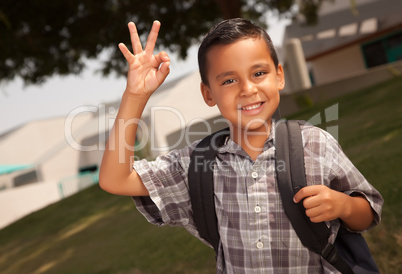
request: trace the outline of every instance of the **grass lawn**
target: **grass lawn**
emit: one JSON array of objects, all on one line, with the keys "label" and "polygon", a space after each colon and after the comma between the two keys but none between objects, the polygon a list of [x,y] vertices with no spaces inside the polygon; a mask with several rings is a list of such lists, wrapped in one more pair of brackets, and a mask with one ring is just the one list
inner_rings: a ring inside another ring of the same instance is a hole
[{"label": "grass lawn", "polygon": [[[161,228],[148,224],[136,210],[130,198],[111,195],[104,192],[96,185],[60,202],[47,207],[24,218],[0,231],[0,273],[165,273],[215,273],[214,252],[182,229],[169,227]],[[338,126],[339,140],[345,152],[370,182],[383,194],[385,201],[382,224],[365,235],[382,273],[402,273],[402,198],[398,196],[402,194],[402,146],[399,142],[402,138],[402,77],[387,82],[308,109],[288,118],[297,119],[309,119],[318,113],[335,104],[339,107],[339,118],[320,127]]]},{"label": "grass lawn", "polygon": [[402,273],[402,200],[401,196],[402,190],[402,77],[383,83],[310,108],[288,118],[309,120],[318,113],[321,113],[321,120],[325,121],[325,109],[338,103],[339,111],[339,119],[319,126],[325,129],[333,125],[338,125],[338,140],[346,154],[371,184],[380,191],[384,198],[385,202],[383,209],[382,223],[378,226],[364,235],[382,273]]},{"label": "grass lawn", "polygon": [[214,268],[214,255],[213,250],[204,245],[182,229],[169,227],[159,228],[148,223],[136,210],[130,198],[112,195],[105,192],[96,185],[79,193],[28,216],[0,231],[0,273],[153,273],[194,273],[210,273]]}]

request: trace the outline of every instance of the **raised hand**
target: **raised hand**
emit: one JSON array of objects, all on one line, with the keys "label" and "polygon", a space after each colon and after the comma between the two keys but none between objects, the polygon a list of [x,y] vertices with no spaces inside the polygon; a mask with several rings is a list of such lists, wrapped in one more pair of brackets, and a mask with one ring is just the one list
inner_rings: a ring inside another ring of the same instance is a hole
[{"label": "raised hand", "polygon": [[129,66],[127,79],[126,92],[132,95],[149,97],[164,81],[169,73],[170,59],[166,52],[161,52],[155,55],[153,53],[158,35],[159,30],[161,25],[159,21],[154,21],[146,43],[145,50],[143,50],[135,24],[131,21],[128,25],[133,50],[132,54],[123,43],[119,43],[119,48],[127,61]]}]

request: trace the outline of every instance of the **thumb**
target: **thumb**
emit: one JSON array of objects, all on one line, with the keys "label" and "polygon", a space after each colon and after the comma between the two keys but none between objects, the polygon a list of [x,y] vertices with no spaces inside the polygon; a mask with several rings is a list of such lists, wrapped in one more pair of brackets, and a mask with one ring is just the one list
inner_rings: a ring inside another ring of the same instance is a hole
[{"label": "thumb", "polygon": [[166,78],[170,71],[170,58],[166,52],[164,51],[161,52],[155,55],[155,56],[156,61],[160,64],[160,66],[156,73],[156,76],[160,83],[162,83]]},{"label": "thumb", "polygon": [[294,203],[298,203],[302,200],[310,195],[310,193],[308,193],[309,187],[305,187],[301,188],[294,196],[293,199]]},{"label": "thumb", "polygon": [[301,191],[298,192],[294,195],[293,200],[294,203],[298,203],[301,199],[300,196],[302,196],[298,193]]},{"label": "thumb", "polygon": [[163,83],[170,72],[170,61],[166,62],[163,62],[160,67],[156,73],[156,76],[160,83]]}]

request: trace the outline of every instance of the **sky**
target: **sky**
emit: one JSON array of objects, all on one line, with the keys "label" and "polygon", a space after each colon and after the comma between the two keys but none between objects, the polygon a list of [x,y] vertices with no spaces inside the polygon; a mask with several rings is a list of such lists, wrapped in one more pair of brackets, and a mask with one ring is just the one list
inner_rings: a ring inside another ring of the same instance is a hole
[{"label": "sky", "polygon": [[[87,68],[80,75],[60,77],[61,76],[54,76],[41,85],[30,85],[25,87],[21,79],[17,79],[7,83],[0,82],[0,135],[12,129],[32,121],[55,117],[66,116],[77,108],[84,106],[99,106],[99,105],[120,100],[125,88],[125,77],[116,77],[112,75],[107,77],[102,77],[100,73],[95,72],[100,66],[99,60],[89,60],[86,62]],[[179,60],[173,52],[169,54],[171,58],[171,71],[166,81],[167,82],[194,71],[198,69],[196,56],[198,45],[191,47],[188,56],[186,60]],[[270,29],[268,31],[275,46],[281,47],[285,26],[290,23],[288,19],[279,20],[275,17],[270,17],[268,24]]]}]

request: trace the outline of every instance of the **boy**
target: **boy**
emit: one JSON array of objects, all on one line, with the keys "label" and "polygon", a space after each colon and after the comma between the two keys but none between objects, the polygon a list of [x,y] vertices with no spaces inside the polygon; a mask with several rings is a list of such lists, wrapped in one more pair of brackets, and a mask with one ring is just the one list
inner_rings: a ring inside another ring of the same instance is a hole
[{"label": "boy", "polygon": [[[270,38],[264,30],[244,19],[230,19],[222,22],[211,30],[201,44],[198,55],[201,78],[201,91],[206,104],[210,106],[217,105],[222,115],[230,125],[230,136],[219,150],[214,171],[215,203],[221,241],[217,258],[217,273],[337,273],[335,269],[318,255],[310,251],[302,245],[284,212],[276,185],[274,158],[275,142],[274,138],[275,122],[271,118],[279,103],[279,92],[285,85],[283,69],[278,60]],[[170,59],[164,51],[152,56],[160,24],[155,20],[143,52],[134,23],[129,23],[133,54],[122,44],[118,45],[129,65],[127,84],[113,130],[110,135],[100,171],[100,184],[103,189],[115,194],[132,196],[138,209],[151,223],[160,225],[165,224],[181,226],[197,237],[198,233],[194,224],[188,190],[187,171],[193,146],[173,151],[150,162],[143,160],[134,163],[134,171],[130,166],[137,125],[147,100],[168,75]],[[334,240],[341,224],[354,231],[362,231],[372,227],[380,221],[382,197],[364,178],[347,158],[331,135],[317,128],[306,125],[302,127],[305,156],[306,177],[308,185],[294,196],[294,203],[302,201],[312,222],[326,222],[332,232],[330,242]]]}]

